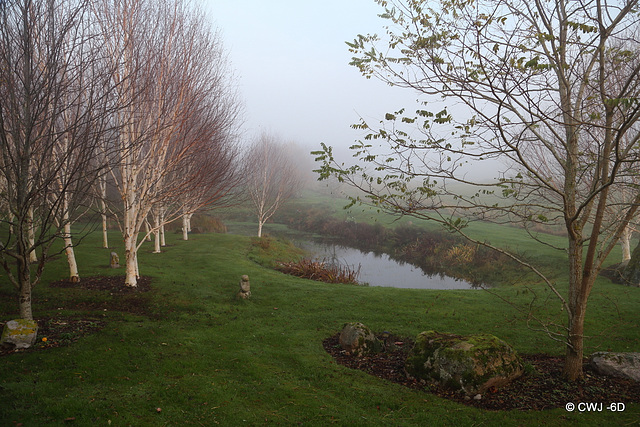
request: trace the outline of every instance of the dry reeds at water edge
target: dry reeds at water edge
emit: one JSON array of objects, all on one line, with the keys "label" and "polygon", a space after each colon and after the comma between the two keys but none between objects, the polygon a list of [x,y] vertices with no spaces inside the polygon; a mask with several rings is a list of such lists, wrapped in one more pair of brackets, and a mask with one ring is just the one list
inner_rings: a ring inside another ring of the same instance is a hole
[{"label": "dry reeds at water edge", "polygon": [[303,259],[296,262],[291,262],[279,263],[277,267],[278,270],[287,274],[299,277],[330,283],[358,284],[357,279],[360,273],[361,266],[354,270],[348,266],[341,266],[334,263],[328,263],[324,260],[320,261],[308,259]]}]

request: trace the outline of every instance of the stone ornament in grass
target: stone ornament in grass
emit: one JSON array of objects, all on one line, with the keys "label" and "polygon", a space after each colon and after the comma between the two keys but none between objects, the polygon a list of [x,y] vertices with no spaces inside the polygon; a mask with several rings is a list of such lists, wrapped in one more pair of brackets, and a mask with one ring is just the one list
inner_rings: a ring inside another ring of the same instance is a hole
[{"label": "stone ornament in grass", "polygon": [[17,319],[6,322],[0,340],[1,345],[10,345],[17,349],[23,349],[31,347],[35,343],[37,335],[38,325],[35,320]]},{"label": "stone ornament in grass", "polygon": [[361,323],[357,322],[352,322],[344,325],[339,337],[339,344],[347,353],[361,356],[365,354],[376,353],[382,351],[382,343],[378,340],[370,329]]},{"label": "stone ornament in grass", "polygon": [[510,345],[494,336],[487,334],[464,336],[427,331],[419,334],[414,346],[406,360],[405,367],[408,376],[428,384],[436,384],[457,391],[461,391],[468,396],[475,396],[493,387],[500,388],[523,374],[523,364],[518,354]]},{"label": "stone ornament in grass", "polygon": [[241,279],[239,284],[240,288],[239,292],[237,293],[237,297],[243,299],[247,299],[251,297],[250,284],[248,275],[243,275],[242,274]]},{"label": "stone ornament in grass", "polygon": [[597,352],[590,355],[589,362],[596,372],[605,375],[637,381],[640,381],[640,353],[634,352],[623,352],[619,353],[607,352]]},{"label": "stone ornament in grass", "polygon": [[110,264],[110,268],[120,268],[119,261],[119,257],[117,253],[115,252],[111,252],[110,257],[111,255]]}]

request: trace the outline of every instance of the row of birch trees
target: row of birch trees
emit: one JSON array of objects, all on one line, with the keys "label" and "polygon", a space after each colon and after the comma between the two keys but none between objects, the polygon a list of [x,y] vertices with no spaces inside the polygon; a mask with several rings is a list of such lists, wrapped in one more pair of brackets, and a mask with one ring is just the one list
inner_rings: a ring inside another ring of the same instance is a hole
[{"label": "row of birch trees", "polygon": [[20,318],[32,319],[31,293],[52,253],[52,243],[64,239],[72,281],[80,280],[73,251],[71,224],[81,216],[98,208],[106,230],[107,216],[117,220],[125,244],[126,286],[136,286],[139,273],[137,253],[146,235],[156,235],[155,251],[160,251],[162,226],[181,216],[188,219],[197,209],[224,201],[238,185],[236,132],[240,108],[231,71],[220,38],[202,12],[188,0],[7,0],[0,2],[0,263],[19,293]]}]

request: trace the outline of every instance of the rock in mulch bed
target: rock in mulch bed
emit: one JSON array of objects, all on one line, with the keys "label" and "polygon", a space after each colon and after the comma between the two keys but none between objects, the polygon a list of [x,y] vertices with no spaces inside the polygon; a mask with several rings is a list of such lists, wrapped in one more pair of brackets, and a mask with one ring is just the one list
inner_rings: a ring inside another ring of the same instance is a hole
[{"label": "rock in mulch bed", "polygon": [[339,346],[339,333],[324,340],[323,345],[326,351],[333,356],[337,363],[353,369],[359,369],[377,377],[400,384],[407,387],[421,390],[468,405],[490,410],[542,410],[558,408],[564,408],[567,403],[590,402],[617,403],[640,403],[640,383],[632,381],[600,375],[595,372],[585,363],[585,374],[583,379],[572,383],[566,382],[562,377],[563,358],[543,354],[521,355],[525,365],[529,365],[524,375],[503,388],[490,390],[482,395],[480,399],[475,399],[441,388],[423,385],[419,382],[410,380],[406,376],[404,367],[406,358],[413,345],[413,340],[400,337],[379,335],[379,338],[392,345],[387,346],[384,352],[359,356],[350,355]]},{"label": "rock in mulch bed", "polygon": [[[67,288],[75,288],[81,290],[87,290],[108,291],[111,298],[90,300],[81,300],[74,302],[72,307],[65,308],[81,311],[86,311],[92,314],[81,318],[58,315],[54,317],[41,317],[37,319],[39,328],[35,345],[25,349],[16,350],[11,346],[0,346],[0,356],[20,352],[26,352],[39,351],[71,344],[83,336],[97,331],[103,328],[107,323],[99,316],[106,311],[116,311],[142,315],[151,315],[148,306],[148,298],[151,288],[151,278],[145,276],[139,277],[137,288],[124,286],[125,276],[100,276],[81,278],[81,282],[75,283],[65,280],[50,283],[50,287]],[[0,330],[5,325],[0,322]]]},{"label": "rock in mulch bed", "polygon": [[[38,336],[34,345],[25,349],[14,349],[13,346],[0,346],[0,356],[21,352],[30,352],[43,350],[68,345],[76,341],[83,336],[96,332],[103,328],[107,324],[103,320],[97,319],[73,319],[58,317],[47,317],[38,319]],[[5,325],[0,324],[0,328]]]}]

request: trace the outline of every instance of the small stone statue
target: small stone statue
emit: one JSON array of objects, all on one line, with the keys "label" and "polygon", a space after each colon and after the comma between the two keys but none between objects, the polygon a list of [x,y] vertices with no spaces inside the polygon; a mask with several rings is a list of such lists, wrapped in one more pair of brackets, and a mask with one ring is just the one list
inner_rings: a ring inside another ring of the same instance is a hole
[{"label": "small stone statue", "polygon": [[240,285],[240,289],[237,295],[239,298],[243,299],[247,299],[251,296],[250,287],[249,276],[247,275],[241,275],[241,280],[239,284]]},{"label": "small stone statue", "polygon": [[111,252],[110,268],[118,268],[120,267],[119,262],[119,258],[117,253],[115,252]]}]

